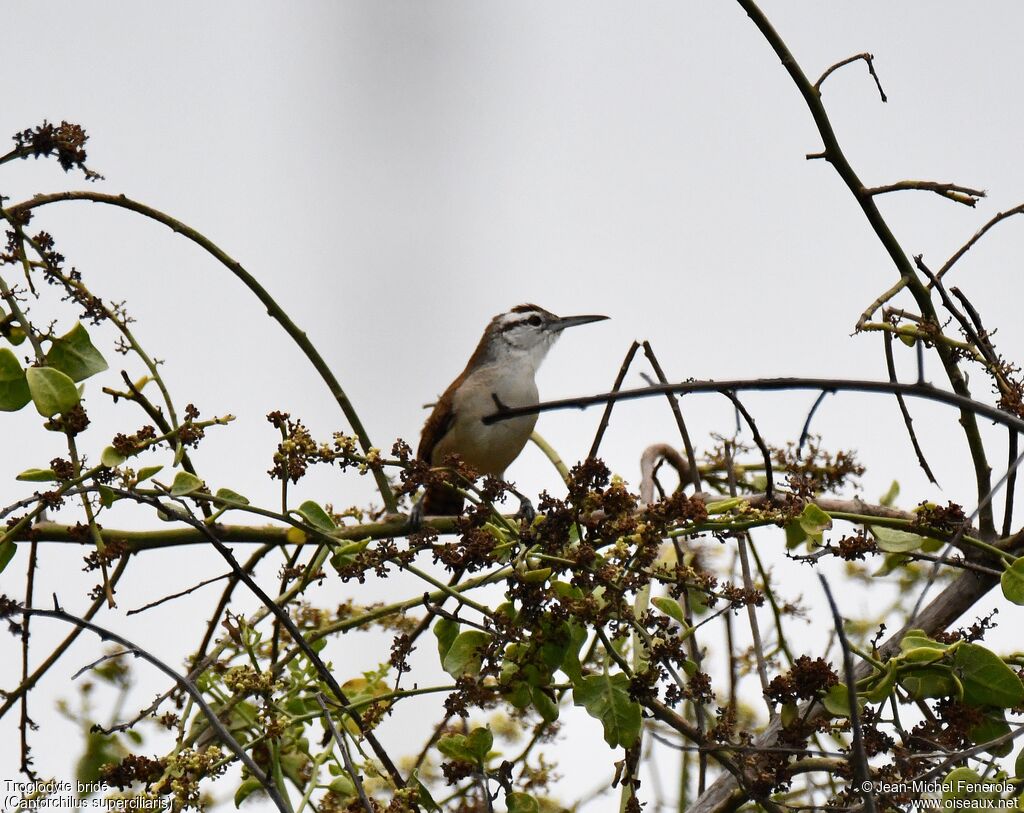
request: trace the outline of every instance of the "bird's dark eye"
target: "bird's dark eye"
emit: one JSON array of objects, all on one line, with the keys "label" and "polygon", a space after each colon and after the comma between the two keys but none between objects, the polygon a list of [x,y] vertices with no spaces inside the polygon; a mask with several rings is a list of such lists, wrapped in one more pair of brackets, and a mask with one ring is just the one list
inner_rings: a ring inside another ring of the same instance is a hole
[{"label": "bird's dark eye", "polygon": [[527,321],[529,325],[534,326],[540,326],[542,322],[541,318],[537,315],[532,315]]}]

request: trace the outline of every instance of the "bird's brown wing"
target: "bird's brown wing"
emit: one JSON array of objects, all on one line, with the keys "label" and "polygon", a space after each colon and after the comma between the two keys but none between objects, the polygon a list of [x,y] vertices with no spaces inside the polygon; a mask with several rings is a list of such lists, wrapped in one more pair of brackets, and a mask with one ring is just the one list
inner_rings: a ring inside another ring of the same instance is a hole
[{"label": "bird's brown wing", "polygon": [[[417,454],[418,459],[434,464],[433,455],[437,446],[453,426],[456,416],[453,406],[450,387],[438,401],[423,427]],[[436,516],[455,515],[461,513],[464,501],[461,495],[452,488],[445,486],[432,486],[427,488],[422,506],[423,514]]]},{"label": "bird's brown wing", "polygon": [[434,451],[439,443],[450,430],[454,424],[456,415],[451,399],[447,397],[447,392],[435,405],[422,430],[417,455],[419,459],[432,464]]}]

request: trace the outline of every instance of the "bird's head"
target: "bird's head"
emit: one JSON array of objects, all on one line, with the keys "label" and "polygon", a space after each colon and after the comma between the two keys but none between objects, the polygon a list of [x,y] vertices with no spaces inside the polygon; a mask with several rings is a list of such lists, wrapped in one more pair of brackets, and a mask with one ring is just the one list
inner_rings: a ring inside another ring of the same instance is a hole
[{"label": "bird's head", "polygon": [[526,357],[538,365],[552,345],[566,328],[606,319],[604,315],[587,315],[560,317],[536,305],[522,304],[494,317],[485,332],[486,354],[490,360],[512,357]]}]

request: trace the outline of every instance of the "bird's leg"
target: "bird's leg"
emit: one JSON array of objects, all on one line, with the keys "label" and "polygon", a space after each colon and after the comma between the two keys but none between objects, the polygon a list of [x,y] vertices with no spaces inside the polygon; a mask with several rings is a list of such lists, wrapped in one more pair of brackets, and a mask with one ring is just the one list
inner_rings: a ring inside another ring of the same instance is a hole
[{"label": "bird's leg", "polygon": [[520,504],[519,510],[515,516],[524,521],[528,526],[532,524],[537,515],[536,511],[529,499],[522,495],[517,494]]},{"label": "bird's leg", "polygon": [[407,528],[410,533],[415,533],[419,532],[422,526],[424,515],[423,505],[425,497],[425,491],[414,500],[409,515]]},{"label": "bird's leg", "polygon": [[531,502],[527,497],[512,486],[508,486],[508,490],[520,501],[519,509],[513,517],[525,522],[528,526],[532,524],[537,515],[536,511]]}]

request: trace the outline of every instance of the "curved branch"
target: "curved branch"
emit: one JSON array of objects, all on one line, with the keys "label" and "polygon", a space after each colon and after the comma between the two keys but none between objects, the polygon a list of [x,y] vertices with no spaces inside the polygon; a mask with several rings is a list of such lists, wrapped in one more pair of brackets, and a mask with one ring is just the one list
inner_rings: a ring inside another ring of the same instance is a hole
[{"label": "curved branch", "polygon": [[[37,196],[9,208],[10,212],[26,211],[54,203],[69,201],[87,201],[105,204],[133,211],[162,224],[200,246],[225,266],[255,295],[266,308],[269,316],[277,321],[299,347],[327,385],[357,437],[364,452],[369,454],[372,444],[350,400],[324,360],[310,340],[266,290],[243,266],[202,234],[180,221],[153,208],[124,196],[82,191],[70,191]],[[384,473],[378,467],[371,467],[384,504],[388,511],[395,511],[397,503]]]},{"label": "curved branch", "polygon": [[1024,431],[1024,420],[988,404],[928,384],[873,381],[869,380],[783,377],[779,378],[690,381],[674,384],[652,386],[586,396],[548,401],[528,406],[504,409],[485,416],[482,421],[487,424],[531,414],[575,408],[580,409],[614,400],[623,401],[662,396],[668,393],[720,393],[724,391],[778,391],[793,390],[844,391],[874,393],[901,394],[934,401],[959,408],[962,412],[983,417],[1019,431]]},{"label": "curved branch", "polygon": [[867,65],[869,73],[874,80],[882,102],[887,103],[887,97],[881,85],[873,63],[874,56],[870,53],[864,52],[847,58],[840,61],[827,68],[814,84],[813,89],[820,94],[822,84],[831,74],[840,68],[859,60],[864,60]]}]

